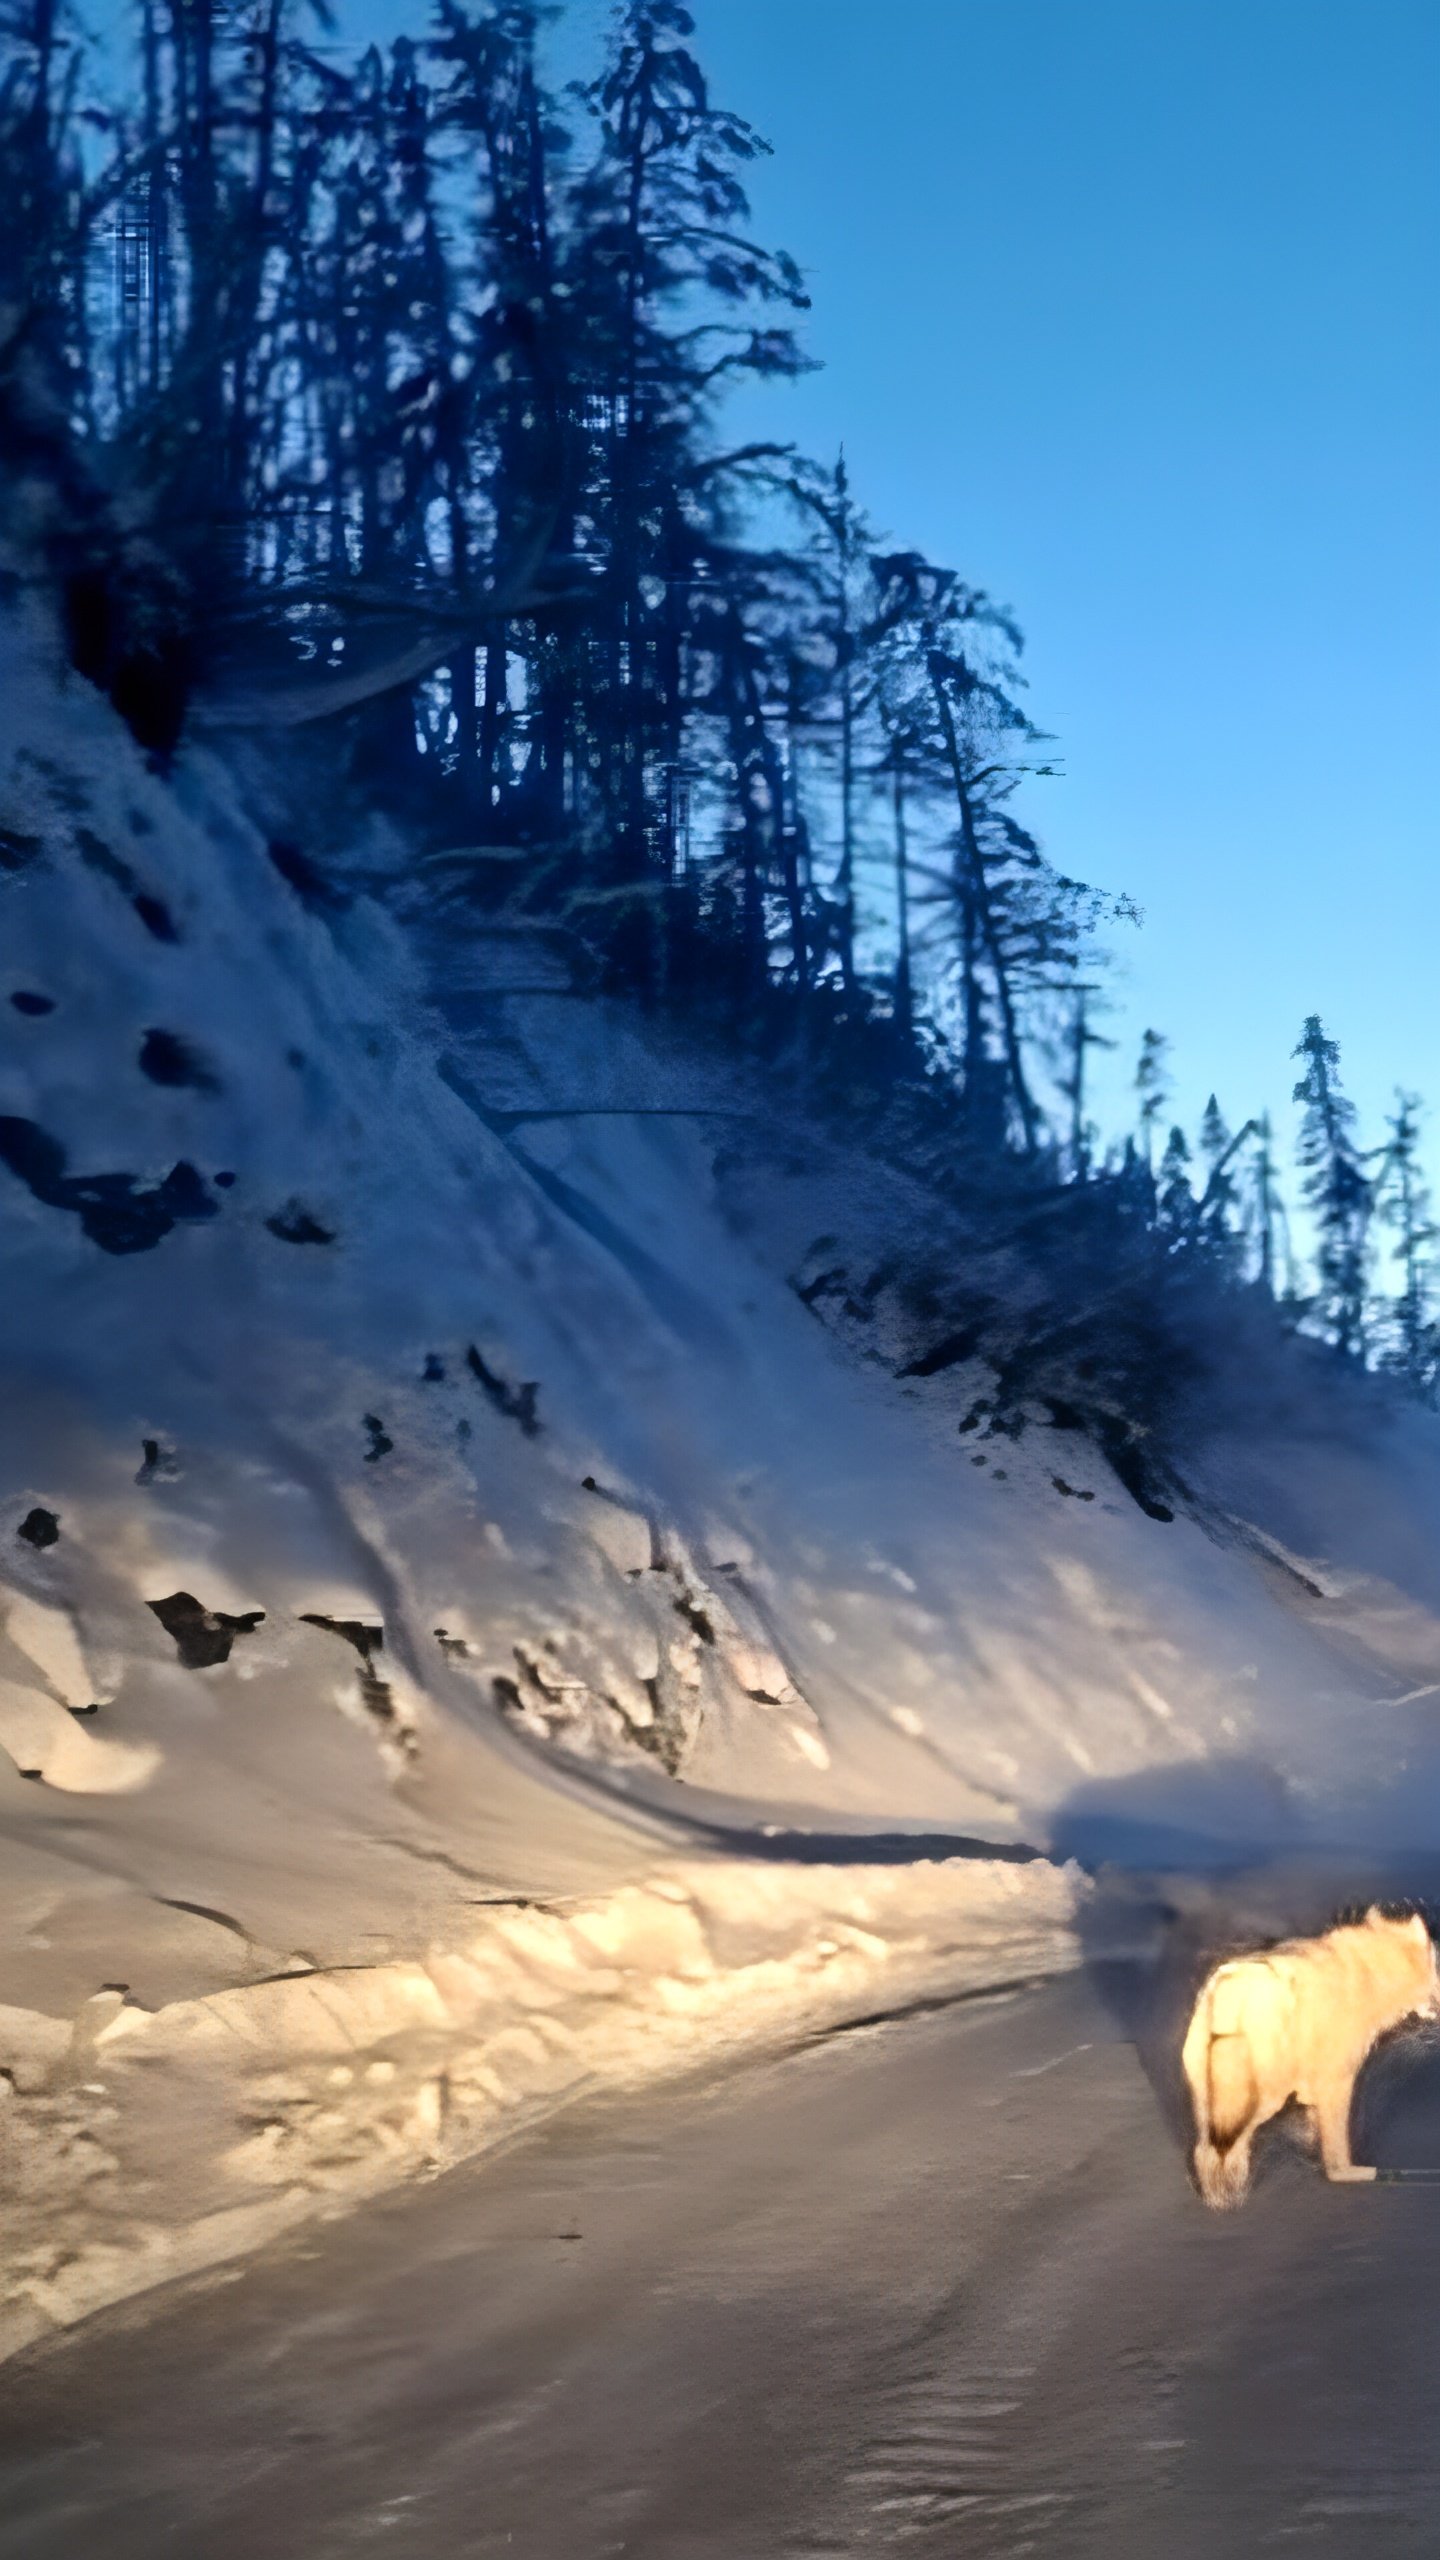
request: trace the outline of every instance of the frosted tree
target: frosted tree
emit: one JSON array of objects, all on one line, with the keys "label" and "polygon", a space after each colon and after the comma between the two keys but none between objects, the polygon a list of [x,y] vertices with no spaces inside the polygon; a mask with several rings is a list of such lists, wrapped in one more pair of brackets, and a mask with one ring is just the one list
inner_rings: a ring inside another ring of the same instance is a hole
[{"label": "frosted tree", "polygon": [[1202,1117],[1199,1139],[1199,1154],[1212,1174],[1228,1154],[1231,1144],[1230,1133],[1213,1091],[1208,1098]]},{"label": "frosted tree", "polygon": [[1240,1185],[1234,1167],[1239,1148],[1252,1132],[1253,1123],[1248,1123],[1236,1134],[1229,1132],[1215,1094],[1207,1099],[1199,1133],[1198,1152],[1205,1174],[1198,1205],[1197,1220],[1200,1240],[1221,1263],[1234,1265],[1238,1260],[1242,1244],[1238,1220]]},{"label": "frosted tree", "polygon": [[[591,156],[568,201],[569,252],[562,264],[585,428],[580,496],[590,580],[581,766],[594,777],[601,874],[611,894],[638,890],[622,931],[639,954],[648,940],[644,896],[664,859],[666,826],[660,782],[677,761],[673,703],[685,651],[681,607],[699,572],[695,532],[718,533],[725,502],[743,481],[751,453],[707,450],[717,405],[731,382],[777,379],[804,369],[788,315],[808,307],[798,268],[784,252],[763,250],[752,237],[744,174],[769,148],[743,119],[715,105],[690,42],[695,22],[680,0],[623,0],[603,73],[578,94],[590,121]],[[734,625],[723,621],[733,698],[745,695],[748,669],[736,658]]]},{"label": "frosted tree", "polygon": [[1063,1040],[1063,1059],[1059,1073],[1060,1090],[1069,1107],[1069,1161],[1072,1178],[1082,1183],[1090,1179],[1099,1132],[1087,1113],[1088,1061],[1091,1049],[1113,1049],[1117,1044],[1095,1028],[1094,1015],[1102,990],[1089,980],[1077,980],[1070,991],[1070,1017]]},{"label": "frosted tree", "polygon": [[1009,804],[1024,777],[1053,772],[1044,736],[1015,700],[1022,638],[1010,615],[948,570],[910,551],[872,558],[877,600],[873,630],[884,637],[886,668],[880,696],[882,721],[890,723],[893,701],[904,702],[908,769],[949,800],[947,862],[910,861],[907,873],[932,883],[925,902],[942,916],[952,958],[959,1021],[958,1066],[966,1140],[992,1150],[1015,1140],[1023,1156],[1038,1157],[1044,1127],[1025,1052],[1061,997],[1070,1013],[1078,980],[1097,957],[1089,937],[1102,911],[1130,912],[1055,870]]},{"label": "frosted tree", "polygon": [[1397,1369],[1414,1391],[1428,1397],[1434,1390],[1440,1346],[1433,1309],[1433,1250],[1437,1231],[1431,1219],[1431,1201],[1419,1159],[1420,1104],[1417,1096],[1400,1091],[1388,1122],[1389,1140],[1382,1152],[1374,1192],[1377,1213],[1392,1232],[1402,1286],[1393,1306],[1393,1342],[1386,1364]]},{"label": "frosted tree", "polygon": [[1249,1126],[1253,1141],[1249,1161],[1249,1178],[1243,1212],[1247,1236],[1255,1256],[1256,1275],[1262,1287],[1273,1296],[1278,1294],[1276,1285],[1278,1257],[1283,1248],[1286,1261],[1285,1295],[1293,1298],[1293,1275],[1289,1268],[1289,1240],[1274,1158],[1273,1135],[1269,1113],[1263,1113]]},{"label": "frosted tree", "polygon": [[1172,1247],[1187,1244],[1193,1239],[1196,1222],[1196,1204],[1192,1186],[1190,1148],[1180,1126],[1172,1126],[1159,1169],[1156,1205],[1157,1225]]},{"label": "frosted tree", "polygon": [[1363,1362],[1372,1193],[1355,1136],[1356,1114],[1339,1083],[1339,1045],[1327,1036],[1318,1015],[1309,1016],[1293,1056],[1304,1061],[1304,1071],[1294,1087],[1293,1099],[1303,1107],[1298,1154],[1304,1177],[1303,1191],[1317,1230],[1317,1313],[1328,1338],[1343,1358]]},{"label": "frosted tree", "polygon": [[1140,1150],[1148,1167],[1153,1165],[1157,1130],[1170,1094],[1168,1067],[1169,1041],[1153,1028],[1143,1032],[1135,1079],[1135,1086],[1139,1107]]}]

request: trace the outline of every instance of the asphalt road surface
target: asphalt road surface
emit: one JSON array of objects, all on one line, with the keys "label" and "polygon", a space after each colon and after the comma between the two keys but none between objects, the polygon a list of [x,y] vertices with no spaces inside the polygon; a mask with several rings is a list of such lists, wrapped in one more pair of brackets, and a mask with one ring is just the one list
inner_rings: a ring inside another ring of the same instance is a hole
[{"label": "asphalt road surface", "polygon": [[[0,2560],[340,2560],[383,2551],[400,2560],[841,2560],[875,2552],[1002,2560],[1245,2560],[1262,2552],[1381,2559],[1440,2548],[1440,2183],[1330,2189],[1280,2136],[1242,2213],[1210,2217],[1189,2190],[1174,2125],[1131,2040],[1125,1975],[1091,1975],[847,2033],[712,2081],[574,2111],[510,2151],[274,2252],[228,2280],[155,2294],[0,2372]],[[1440,2163],[1440,2047],[1383,2060],[1365,2096],[1357,2149],[1419,2167]]]}]

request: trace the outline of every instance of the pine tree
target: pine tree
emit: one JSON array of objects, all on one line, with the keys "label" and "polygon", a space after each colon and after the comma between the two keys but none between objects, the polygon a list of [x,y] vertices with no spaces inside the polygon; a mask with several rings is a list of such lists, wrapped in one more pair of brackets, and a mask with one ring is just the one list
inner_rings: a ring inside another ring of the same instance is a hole
[{"label": "pine tree", "polygon": [[1374,1194],[1377,1210],[1394,1235],[1403,1286],[1393,1308],[1394,1341],[1386,1364],[1397,1368],[1415,1393],[1428,1397],[1434,1390],[1440,1348],[1433,1311],[1433,1250],[1436,1234],[1419,1154],[1421,1104],[1416,1096],[1398,1091],[1395,1109],[1388,1121],[1389,1141],[1382,1153]]},{"label": "pine tree", "polygon": [[1231,1136],[1213,1091],[1208,1098],[1202,1116],[1198,1147],[1199,1154],[1212,1175],[1230,1150]]},{"label": "pine tree", "polygon": [[1101,992],[1094,982],[1079,979],[1069,989],[1070,1019],[1064,1038],[1064,1062],[1059,1078],[1061,1091],[1070,1106],[1069,1153],[1071,1177],[1080,1183],[1089,1180],[1098,1131],[1086,1114],[1088,1056],[1091,1049],[1113,1049],[1116,1043],[1094,1028],[1094,1011]]},{"label": "pine tree", "polygon": [[1008,806],[1025,774],[1054,770],[1039,754],[1043,736],[1014,699],[1022,640],[1012,618],[956,576],[912,553],[877,556],[872,565],[879,596],[871,627],[904,675],[889,682],[923,710],[925,766],[947,785],[951,800],[950,859],[942,872],[924,865],[951,925],[959,996],[961,1101],[970,1143],[993,1149],[1013,1131],[1024,1157],[1037,1157],[1042,1120],[1025,1056],[1025,999],[1075,982],[1096,904],[1091,894],[1052,870],[1033,835]]},{"label": "pine tree", "polygon": [[919,754],[916,733],[901,720],[888,728],[885,746],[874,770],[888,784],[892,835],[896,930],[892,1001],[895,1020],[904,1040],[912,1043],[918,1018],[912,918],[911,836]]},{"label": "pine tree", "polygon": [[880,740],[872,771],[889,799],[896,920],[896,953],[893,1000],[896,1021],[907,1041],[914,1035],[917,999],[914,939],[915,876],[911,866],[919,822],[942,779],[928,732],[928,690],[906,631],[883,620],[868,643],[874,662],[873,702]]},{"label": "pine tree", "polygon": [[1239,1186],[1231,1167],[1240,1146],[1250,1134],[1250,1123],[1232,1137],[1221,1112],[1215,1094],[1210,1094],[1202,1116],[1198,1152],[1206,1173],[1198,1205],[1198,1231],[1200,1240],[1222,1268],[1236,1264],[1241,1245],[1237,1224]]},{"label": "pine tree", "polygon": [[1135,1079],[1139,1108],[1140,1149],[1147,1167],[1153,1164],[1156,1130],[1171,1092],[1167,1066],[1169,1041],[1155,1029],[1143,1032]]},{"label": "pine tree", "polygon": [[1355,1138],[1355,1111],[1339,1086],[1339,1045],[1326,1036],[1319,1016],[1308,1017],[1293,1056],[1304,1060],[1304,1072],[1295,1085],[1293,1099],[1304,1107],[1297,1151],[1305,1177],[1304,1195],[1317,1229],[1318,1312],[1326,1334],[1343,1359],[1360,1361],[1364,1358],[1366,1298],[1372,1194]]},{"label": "pine tree", "polygon": [[17,338],[49,397],[73,402],[84,398],[78,260],[83,253],[81,172],[76,127],[81,56],[79,30],[62,0],[6,0],[0,11],[0,154],[7,184],[0,192],[0,270],[4,303],[0,357],[9,366],[18,356]]},{"label": "pine tree", "polygon": [[1172,1127],[1159,1167],[1156,1204],[1157,1225],[1173,1251],[1193,1243],[1196,1226],[1196,1204],[1192,1187],[1190,1149],[1182,1129],[1177,1125]]},{"label": "pine tree", "polygon": [[[461,311],[440,418],[450,510],[450,572],[461,602],[482,582],[494,594],[510,587],[523,563],[544,590],[548,568],[573,558],[579,477],[573,334],[559,286],[557,220],[571,138],[537,76],[538,0],[508,0],[477,15],[458,0],[438,0],[439,33],[430,47],[443,81],[431,117],[449,138],[455,178],[470,192],[466,233],[469,273],[451,280],[451,296]],[[554,841],[564,826],[564,733],[581,673],[566,618],[541,615],[526,634],[514,634],[504,618],[491,619],[478,665],[472,648],[452,665],[459,777],[481,841],[536,835]],[[524,779],[509,749],[519,725],[510,703],[511,659],[526,655],[526,693],[544,705],[533,718]]]},{"label": "pine tree", "polygon": [[[664,860],[663,776],[673,736],[665,675],[671,663],[675,582],[688,582],[687,529],[697,518],[719,532],[727,481],[744,472],[745,456],[731,456],[726,467],[702,449],[720,393],[733,379],[782,377],[803,365],[789,325],[761,323],[766,307],[804,309],[808,302],[793,260],[753,243],[741,170],[767,147],[742,119],[714,106],[690,42],[695,22],[680,0],[624,0],[606,70],[582,94],[596,127],[594,154],[573,191],[564,285],[576,322],[578,378],[587,430],[588,460],[582,497],[596,570],[585,714],[590,771],[598,782],[605,871],[614,888],[642,890]],[[643,928],[644,906],[635,906],[631,924]]]},{"label": "pine tree", "polygon": [[[1253,1143],[1249,1162],[1249,1179],[1245,1207],[1245,1227],[1255,1255],[1256,1278],[1271,1297],[1283,1294],[1277,1286],[1277,1249],[1283,1243],[1288,1266],[1290,1256],[1287,1224],[1275,1169],[1272,1126],[1267,1112],[1248,1124]],[[1288,1268],[1283,1295],[1294,1296]]]},{"label": "pine tree", "polygon": [[[790,490],[819,526],[819,547],[814,563],[817,587],[824,600],[816,629],[825,652],[825,681],[821,700],[811,703],[811,720],[830,729],[836,751],[839,852],[830,904],[834,941],[844,993],[852,997],[857,984],[856,955],[858,832],[857,796],[862,725],[876,698],[873,676],[864,664],[876,638],[875,603],[870,557],[873,537],[853,497],[843,448],[832,471],[801,464],[791,476]],[[904,834],[903,785],[896,820]]]}]

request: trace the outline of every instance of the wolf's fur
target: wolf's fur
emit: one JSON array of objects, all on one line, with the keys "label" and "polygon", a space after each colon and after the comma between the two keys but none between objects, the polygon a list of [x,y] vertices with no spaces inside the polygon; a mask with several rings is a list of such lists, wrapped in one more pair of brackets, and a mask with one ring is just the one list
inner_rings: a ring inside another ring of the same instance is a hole
[{"label": "wolf's fur", "polygon": [[1314,1939],[1289,1941],[1218,1965],[1199,1994],[1181,2055],[1193,2106],[1196,2135],[1193,2163],[1200,2195],[1217,2209],[1240,2204],[1248,2189],[1253,2136],[1294,2097],[1306,2112],[1327,2179],[1373,2180],[1375,2169],[1352,2163],[1348,2125],[1354,2089],[1362,2065],[1380,2037],[1409,2018],[1440,2015],[1440,1983],[1434,1947],[1422,1916],[1388,1919],[1376,1906],[1360,1923],[1341,1925]]}]

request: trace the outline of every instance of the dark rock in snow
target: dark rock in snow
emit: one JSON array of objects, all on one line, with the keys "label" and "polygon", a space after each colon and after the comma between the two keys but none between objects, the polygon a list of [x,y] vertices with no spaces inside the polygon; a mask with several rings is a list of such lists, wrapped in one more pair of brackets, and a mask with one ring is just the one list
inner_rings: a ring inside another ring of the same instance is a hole
[{"label": "dark rock in snow", "polygon": [[155,1437],[145,1437],[142,1441],[142,1465],[134,1478],[137,1485],[146,1486],[156,1481],[169,1481],[178,1478],[181,1472],[176,1455]]},{"label": "dark rock in snow", "polygon": [[203,1178],[193,1165],[182,1159],[172,1169],[161,1188],[173,1216],[178,1219],[192,1220],[209,1218],[217,1214],[219,1204],[210,1197]]},{"label": "dark rock in snow", "polygon": [[501,1414],[516,1421],[526,1436],[536,1436],[540,1429],[537,1411],[538,1382],[528,1381],[514,1389],[490,1369],[476,1346],[471,1343],[466,1352],[467,1365],[490,1401]]},{"label": "dark rock in snow", "polygon": [[84,780],[75,772],[43,752],[26,744],[17,749],[15,761],[30,767],[43,778],[48,795],[56,806],[71,817],[91,807],[92,795]]},{"label": "dark rock in snow", "polygon": [[836,1266],[822,1271],[804,1284],[793,1278],[791,1284],[802,1304],[813,1312],[822,1298],[833,1294],[844,1285],[845,1275],[843,1266]]},{"label": "dark rock in snow", "polygon": [[209,1092],[220,1091],[219,1079],[195,1049],[179,1035],[157,1026],[145,1031],[139,1055],[141,1071],[154,1083],[171,1088],[188,1087]]},{"label": "dark rock in snow", "polygon": [[1140,1443],[1117,1417],[1105,1416],[1100,1423],[1097,1434],[1103,1452],[1124,1489],[1148,1517],[1163,1523],[1173,1523],[1175,1511],[1163,1498],[1157,1470]]},{"label": "dark rock in snow", "polygon": [[968,1360],[974,1356],[983,1338],[982,1326],[975,1323],[952,1332],[926,1352],[899,1369],[896,1375],[901,1378],[929,1378]]},{"label": "dark rock in snow", "polygon": [[43,838],[0,825],[0,871],[20,872],[43,851]]},{"label": "dark rock in snow", "polygon": [[391,1687],[375,1667],[375,1657],[384,1647],[384,1627],[359,1621],[339,1620],[324,1613],[301,1613],[301,1622],[337,1634],[361,1656],[360,1691],[363,1705],[382,1724],[394,1723],[395,1711]]},{"label": "dark rock in snow", "polygon": [[12,992],[10,1001],[13,1008],[24,1016],[39,1018],[55,1011],[55,1000],[37,991],[20,989]]},{"label": "dark rock in snow", "polygon": [[193,1595],[182,1591],[146,1603],[173,1639],[185,1668],[200,1669],[223,1664],[229,1657],[235,1637],[249,1633],[264,1620],[265,1611],[257,1610],[237,1615],[205,1608]]},{"label": "dark rock in snow", "polygon": [[171,944],[178,943],[180,938],[168,908],[162,900],[146,892],[137,892],[132,901],[135,911],[150,933],[158,940]]},{"label": "dark rock in snow", "polygon": [[130,864],[90,827],[81,825],[75,828],[75,840],[83,859],[125,895],[143,924],[155,938],[168,943],[178,943],[179,936],[165,901],[144,889]]},{"label": "dark rock in snow", "polygon": [[426,1354],[422,1375],[422,1383],[436,1383],[444,1381],[446,1374],[443,1360],[435,1353]]},{"label": "dark rock in snow", "polygon": [[367,1664],[385,1647],[383,1625],[353,1620],[341,1620],[324,1613],[300,1612],[300,1622],[337,1634],[354,1648]]},{"label": "dark rock in snow", "polygon": [[181,1159],[157,1186],[146,1186],[124,1173],[77,1176],[66,1174],[66,1150],[37,1124],[21,1117],[0,1117],[0,1159],[42,1203],[78,1215],[84,1233],[104,1251],[121,1254],[153,1248],[178,1222],[200,1222],[217,1214],[219,1205],[194,1166]]},{"label": "dark rock in snow", "polygon": [[368,1413],[361,1418],[368,1436],[368,1444],[364,1454],[367,1463],[375,1463],[393,1450],[394,1440],[386,1433],[381,1417]]},{"label": "dark rock in snow", "polygon": [[700,1639],[703,1643],[714,1646],[716,1640],[714,1626],[708,1614],[692,1593],[683,1587],[672,1604],[675,1611]]},{"label": "dark rock in snow", "polygon": [[321,1225],[301,1203],[292,1199],[280,1210],[265,1220],[266,1229],[279,1239],[297,1245],[326,1245],[335,1242],[335,1233]]},{"label": "dark rock in snow", "polygon": [[82,857],[89,866],[111,881],[124,895],[133,899],[140,888],[140,882],[128,862],[113,850],[94,829],[86,825],[78,825],[75,830],[75,840]]},{"label": "dark rock in snow", "polygon": [[1086,1428],[1086,1417],[1079,1407],[1054,1394],[1044,1397],[1052,1427],[1061,1431],[1082,1433]]},{"label": "dark rock in snow", "polygon": [[45,1550],[58,1542],[60,1534],[58,1514],[42,1506],[34,1506],[19,1525],[16,1533],[19,1538],[38,1550]]},{"label": "dark rock in snow", "polygon": [[267,849],[274,868],[308,910],[320,913],[342,913],[349,901],[310,856],[288,839],[271,839]]}]

